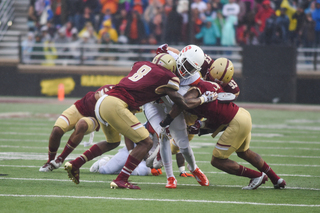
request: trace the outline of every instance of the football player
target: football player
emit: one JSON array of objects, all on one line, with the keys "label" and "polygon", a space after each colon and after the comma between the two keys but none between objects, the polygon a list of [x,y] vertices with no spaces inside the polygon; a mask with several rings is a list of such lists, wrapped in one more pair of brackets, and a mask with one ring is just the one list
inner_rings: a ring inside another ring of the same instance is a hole
[{"label": "football player", "polygon": [[[167,52],[175,58],[177,63],[177,72],[180,79],[180,88],[178,92],[183,95],[188,89],[191,84],[196,83],[200,81],[200,76],[199,72],[204,61],[205,56],[201,48],[195,45],[188,45],[185,47],[177,54],[177,50],[172,48],[168,48],[167,45],[163,45],[158,48],[157,53]],[[173,125],[169,127],[170,134],[179,147],[182,154],[188,164],[188,168],[201,186],[209,186],[209,181],[205,175],[196,164],[193,152],[190,146],[188,136],[186,129],[187,128],[183,113],[182,113],[173,121]],[[165,117],[170,110],[173,104],[172,100],[167,96],[163,96],[157,103],[151,102],[144,105],[144,112],[148,120],[159,137],[163,129],[161,128],[160,123]],[[170,142],[163,143],[160,139],[160,152],[162,161],[166,172],[167,180],[166,188],[177,188],[177,181],[173,173],[172,164],[172,160]]]},{"label": "football player", "polygon": [[[219,95],[217,100],[201,105],[187,111],[200,117],[203,117],[207,119],[203,122],[203,128],[212,129],[216,129],[225,124],[226,127],[223,133],[220,137],[213,151],[211,165],[229,174],[251,178],[249,184],[241,189],[250,190],[257,189],[262,184],[270,178],[273,184],[275,189],[285,188],[286,182],[276,174],[266,162],[256,153],[249,148],[250,144],[252,123],[251,116],[249,112],[243,108],[239,107],[230,100],[219,100]],[[184,96],[187,102],[189,101],[193,101],[193,98],[197,98],[208,91],[216,93],[224,92],[220,85],[216,83],[207,81],[202,81],[190,90]],[[259,170],[259,172],[243,166],[228,158],[234,151],[241,158],[245,160]],[[171,119],[178,115],[181,111],[177,105],[174,105],[169,115]],[[163,122],[166,125],[171,122],[168,119]]]},{"label": "football player", "polygon": [[[95,115],[94,108],[96,103],[100,96],[111,89],[115,85],[105,85],[94,92],[94,91],[89,92],[81,99],[77,101],[71,106],[62,113],[56,121],[55,123],[49,139],[49,144],[48,159],[46,163],[38,170],[41,172],[46,172],[54,170],[52,169],[57,169],[61,166],[65,159],[78,145],[82,140],[85,135],[90,134],[94,134],[94,130],[99,131],[99,125]],[[56,154],[60,144],[62,136],[67,132],[73,130],[74,130],[69,139],[62,153],[55,159]],[[90,140],[93,140],[92,136]]]},{"label": "football player", "polygon": [[[147,154],[153,144],[152,140],[149,136],[149,133],[134,114],[141,106],[149,102],[154,101],[167,94],[173,102],[183,109],[188,109],[212,100],[212,93],[208,93],[193,101],[186,104],[182,96],[178,93],[180,81],[176,74],[176,62],[174,58],[168,54],[159,54],[150,62],[146,61],[136,62],[133,66],[129,74],[120,81],[113,89],[109,91],[98,100],[95,109],[96,115],[107,140],[94,145],[79,157],[72,161],[66,163],[65,168],[71,180],[79,185],[79,168],[88,161],[98,156],[119,146],[121,138],[121,134],[136,144],[130,153],[126,162],[119,175],[110,184],[111,188],[118,188],[139,189],[141,187],[131,184],[128,180],[132,172]],[[184,66],[191,66],[187,63],[183,63]]]}]

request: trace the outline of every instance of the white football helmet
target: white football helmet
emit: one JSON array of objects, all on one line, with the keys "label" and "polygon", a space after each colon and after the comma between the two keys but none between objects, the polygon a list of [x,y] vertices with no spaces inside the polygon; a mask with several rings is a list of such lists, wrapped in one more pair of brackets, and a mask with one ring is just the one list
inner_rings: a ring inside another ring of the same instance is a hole
[{"label": "white football helmet", "polygon": [[176,60],[177,64],[177,71],[182,78],[186,79],[192,76],[193,75],[197,72],[201,70],[201,67],[204,62],[205,58],[205,54],[201,48],[195,45],[188,45],[181,50]]}]

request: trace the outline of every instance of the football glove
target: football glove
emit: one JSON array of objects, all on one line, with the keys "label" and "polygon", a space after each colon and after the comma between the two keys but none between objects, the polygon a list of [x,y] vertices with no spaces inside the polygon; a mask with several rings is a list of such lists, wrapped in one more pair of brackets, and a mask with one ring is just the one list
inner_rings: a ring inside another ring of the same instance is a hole
[{"label": "football glove", "polygon": [[157,49],[156,54],[164,53],[168,53],[167,47],[168,49],[168,44],[162,44],[164,45],[160,45]]},{"label": "football glove", "polygon": [[217,93],[215,92],[210,91],[206,91],[200,98],[201,102],[200,105],[204,103],[212,102],[213,101],[217,99]]},{"label": "football glove", "polygon": [[202,122],[200,120],[196,120],[194,124],[188,127],[188,133],[191,134],[198,134],[200,130]]},{"label": "football glove", "polygon": [[152,167],[151,172],[153,176],[158,176],[162,174],[162,170],[160,168],[158,169],[153,168]]}]

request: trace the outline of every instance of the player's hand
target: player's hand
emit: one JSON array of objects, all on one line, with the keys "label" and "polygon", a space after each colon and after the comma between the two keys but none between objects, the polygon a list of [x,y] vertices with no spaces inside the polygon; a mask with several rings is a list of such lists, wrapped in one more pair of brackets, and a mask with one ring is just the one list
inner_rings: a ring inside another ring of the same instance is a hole
[{"label": "player's hand", "polygon": [[162,141],[163,138],[169,140],[170,140],[171,135],[170,137],[169,125],[165,127],[162,127],[160,133],[159,137]]},{"label": "player's hand", "polygon": [[157,50],[156,53],[157,54],[164,53],[168,53],[167,50],[168,52],[167,47],[168,49],[168,44],[162,44],[164,45],[160,45]]},{"label": "player's hand", "polygon": [[195,124],[192,125],[188,127],[188,133],[191,134],[198,134],[200,130],[201,124],[202,122],[200,120],[196,120]]},{"label": "player's hand", "polygon": [[211,102],[217,99],[217,93],[215,92],[210,91],[206,91],[200,98],[201,100],[201,104]]},{"label": "player's hand", "polygon": [[158,169],[153,168],[152,167],[151,172],[153,176],[158,176],[162,174],[162,170],[160,168]]}]

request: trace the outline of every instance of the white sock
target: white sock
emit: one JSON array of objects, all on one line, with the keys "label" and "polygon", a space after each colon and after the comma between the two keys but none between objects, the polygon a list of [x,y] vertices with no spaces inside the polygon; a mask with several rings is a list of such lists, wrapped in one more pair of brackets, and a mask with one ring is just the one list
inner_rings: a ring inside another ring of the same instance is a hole
[{"label": "white sock", "polygon": [[190,171],[194,171],[197,168],[194,155],[192,150],[190,146],[186,147],[188,148],[180,148],[180,151],[183,155],[185,159],[188,164],[188,168],[192,170]]},{"label": "white sock", "polygon": [[179,167],[180,174],[181,173],[185,172],[185,166],[183,166]]},{"label": "white sock", "polygon": [[172,157],[170,145],[170,141],[165,137],[164,138],[160,140],[160,152],[162,161],[165,168],[167,178],[172,177],[174,177],[173,173],[172,164]]}]

